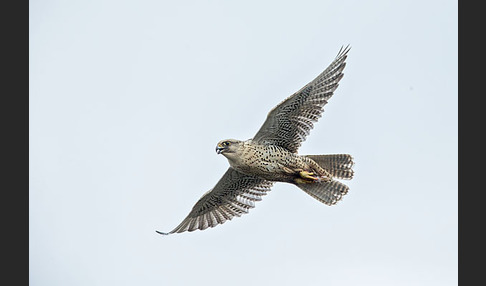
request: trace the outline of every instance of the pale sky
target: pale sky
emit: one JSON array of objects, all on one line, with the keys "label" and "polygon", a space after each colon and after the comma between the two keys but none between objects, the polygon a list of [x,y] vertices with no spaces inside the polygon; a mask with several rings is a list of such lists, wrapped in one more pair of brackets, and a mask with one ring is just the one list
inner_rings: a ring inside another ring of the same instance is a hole
[{"label": "pale sky", "polygon": [[[30,70],[29,265],[30,285],[315,285],[457,285],[458,232],[457,183],[457,1],[122,1],[106,0],[30,1]],[[331,208],[315,200],[294,186],[279,182],[248,214],[211,229],[160,237],[154,230],[170,231],[184,219],[196,201],[218,181],[229,165],[226,159],[214,151],[217,141],[228,138],[249,139],[257,132],[271,108],[305,85],[329,65],[342,45],[351,44],[343,79],[322,116],[298,152],[302,154],[351,153],[355,159],[355,178],[346,182],[351,189],[341,202]]]}]

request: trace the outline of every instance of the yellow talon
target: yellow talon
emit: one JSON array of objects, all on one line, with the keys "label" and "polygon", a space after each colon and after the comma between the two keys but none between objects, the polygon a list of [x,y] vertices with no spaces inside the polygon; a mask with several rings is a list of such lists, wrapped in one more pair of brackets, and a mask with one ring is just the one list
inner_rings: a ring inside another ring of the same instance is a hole
[{"label": "yellow talon", "polygon": [[299,175],[304,179],[310,179],[314,181],[317,181],[318,180],[318,176],[317,178],[314,173],[305,171],[301,171],[300,173],[299,171]]}]

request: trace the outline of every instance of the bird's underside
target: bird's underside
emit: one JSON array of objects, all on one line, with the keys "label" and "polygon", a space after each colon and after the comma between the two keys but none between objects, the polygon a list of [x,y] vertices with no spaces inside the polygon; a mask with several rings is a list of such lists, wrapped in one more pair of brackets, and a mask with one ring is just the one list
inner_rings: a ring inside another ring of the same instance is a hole
[{"label": "bird's underside", "polygon": [[275,182],[298,183],[312,183],[318,181],[330,181],[333,177],[326,169],[322,167],[309,157],[299,155],[277,145],[261,144],[252,140],[241,141],[233,139],[229,139],[218,143],[217,152],[224,155],[228,160],[232,168],[242,173],[249,175],[253,175],[266,180]]},{"label": "bird's underside", "polygon": [[351,155],[345,154],[319,155],[297,155],[298,149],[322,114],[323,108],[336,89],[342,77],[349,47],[341,49],[333,62],[317,77],[301,89],[283,101],[270,111],[263,125],[253,138],[245,141],[230,139],[220,141],[216,148],[217,153],[226,157],[230,164],[229,168],[213,189],[204,194],[196,203],[186,218],[174,229],[168,233],[156,231],[161,234],[178,233],[188,231],[201,230],[218,225],[246,213],[265,195],[269,192],[274,182],[282,182],[294,184],[319,201],[328,205],[335,205],[348,191],[348,187],[335,179],[351,179],[354,174],[352,168],[354,163]]}]

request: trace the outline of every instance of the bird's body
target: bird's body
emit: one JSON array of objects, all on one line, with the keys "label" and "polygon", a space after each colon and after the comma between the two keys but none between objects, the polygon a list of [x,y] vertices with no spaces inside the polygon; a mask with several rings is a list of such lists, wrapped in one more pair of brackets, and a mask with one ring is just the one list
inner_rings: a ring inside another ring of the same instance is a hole
[{"label": "bird's body", "polygon": [[296,152],[323,112],[323,108],[334,93],[342,76],[349,47],[340,50],[336,58],[319,76],[295,93],[283,101],[270,111],[264,123],[254,137],[245,141],[230,139],[220,141],[217,145],[216,152],[223,155],[228,159],[230,166],[226,172],[213,189],[205,193],[196,203],[186,218],[174,229],[170,233],[157,232],[161,234],[178,233],[188,231],[201,230],[221,224],[245,213],[268,192],[275,182],[291,183],[319,201],[328,205],[335,205],[348,191],[349,187],[335,179],[351,179],[354,174],[352,167],[354,163],[351,155],[347,154],[315,155],[300,155]]},{"label": "bird's body", "polygon": [[[279,182],[295,183],[306,179],[302,177],[303,172],[310,174],[315,174],[316,179],[330,179],[330,174],[310,158],[293,153],[282,147],[275,145],[271,145],[255,143],[252,139],[241,141],[230,139],[219,143],[218,146],[225,142],[231,145],[235,145],[233,152],[218,151],[227,158],[231,167],[240,172],[249,175],[254,175],[270,181]],[[225,150],[224,148],[218,150]],[[308,178],[306,180],[313,180]]]}]

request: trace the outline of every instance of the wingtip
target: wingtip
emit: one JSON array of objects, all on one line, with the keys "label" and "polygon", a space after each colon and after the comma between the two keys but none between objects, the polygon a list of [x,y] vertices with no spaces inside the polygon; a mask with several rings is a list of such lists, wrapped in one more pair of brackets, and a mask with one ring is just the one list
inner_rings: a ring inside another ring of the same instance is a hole
[{"label": "wingtip", "polygon": [[163,232],[156,230],[156,234],[157,232],[158,234],[166,236],[170,234],[170,233]]},{"label": "wingtip", "polygon": [[345,45],[347,46],[342,45],[336,57],[337,58],[339,58],[347,54],[351,48],[350,44]]}]

